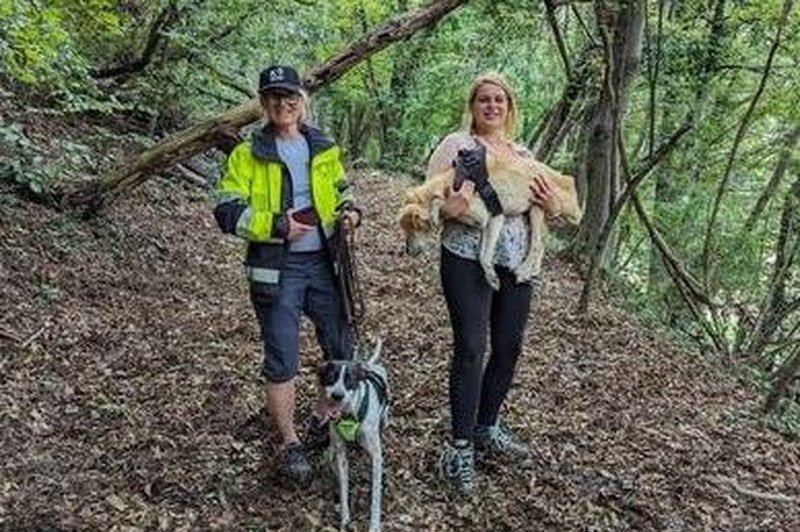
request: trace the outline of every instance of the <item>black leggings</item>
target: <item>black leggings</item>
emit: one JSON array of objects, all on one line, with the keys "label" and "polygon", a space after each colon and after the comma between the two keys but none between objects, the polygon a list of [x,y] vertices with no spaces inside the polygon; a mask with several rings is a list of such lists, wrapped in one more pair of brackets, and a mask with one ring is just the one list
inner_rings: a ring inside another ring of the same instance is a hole
[{"label": "black leggings", "polygon": [[[482,268],[477,260],[464,259],[442,247],[440,274],[454,337],[454,351],[451,361],[449,387],[453,438],[471,440],[475,424],[492,425],[496,422],[499,410],[508,392],[520,352],[524,329],[527,321],[533,289],[531,283],[517,284],[513,273],[504,267],[496,267],[501,283],[499,291],[494,292],[485,280]],[[483,362],[487,332],[490,326],[491,354],[484,371]]]}]

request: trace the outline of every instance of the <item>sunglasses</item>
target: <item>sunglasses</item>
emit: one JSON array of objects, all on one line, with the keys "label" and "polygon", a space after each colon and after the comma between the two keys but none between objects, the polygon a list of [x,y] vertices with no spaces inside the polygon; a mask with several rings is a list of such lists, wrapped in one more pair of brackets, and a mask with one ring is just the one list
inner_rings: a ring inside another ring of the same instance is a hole
[{"label": "sunglasses", "polygon": [[291,92],[279,91],[269,91],[265,96],[268,101],[276,103],[280,103],[280,101],[284,101],[288,104],[294,106],[299,103],[301,98],[299,94]]}]

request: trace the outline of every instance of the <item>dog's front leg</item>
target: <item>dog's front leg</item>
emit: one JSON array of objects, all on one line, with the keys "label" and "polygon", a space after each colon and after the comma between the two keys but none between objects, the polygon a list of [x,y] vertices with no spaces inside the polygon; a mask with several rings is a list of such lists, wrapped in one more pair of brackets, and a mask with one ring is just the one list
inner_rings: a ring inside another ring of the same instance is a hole
[{"label": "dog's front leg", "polygon": [[528,252],[522,263],[515,269],[516,279],[517,283],[522,283],[530,281],[533,276],[534,265],[541,262],[541,258],[543,251],[543,233],[546,229],[544,219],[544,213],[540,207],[532,206],[529,211],[529,245]]},{"label": "dog's front leg", "polygon": [[365,446],[370,454],[372,466],[371,485],[370,520],[369,529],[370,532],[379,532],[381,529],[381,503],[383,462],[381,442],[377,427],[375,428],[375,434],[368,439]]},{"label": "dog's front leg", "polygon": [[431,201],[429,208],[429,222],[431,227],[439,227],[441,223],[441,209],[444,204],[444,197],[435,196]]},{"label": "dog's front leg", "polygon": [[337,474],[339,482],[340,508],[340,527],[343,531],[350,522],[349,495],[349,466],[346,446],[338,437],[334,437],[333,441]]},{"label": "dog's front leg", "polygon": [[499,278],[495,270],[493,262],[496,248],[504,220],[504,215],[498,215],[491,218],[488,224],[483,230],[481,237],[481,244],[479,260],[484,272],[485,277],[490,286],[495,290],[498,290],[500,286]]}]

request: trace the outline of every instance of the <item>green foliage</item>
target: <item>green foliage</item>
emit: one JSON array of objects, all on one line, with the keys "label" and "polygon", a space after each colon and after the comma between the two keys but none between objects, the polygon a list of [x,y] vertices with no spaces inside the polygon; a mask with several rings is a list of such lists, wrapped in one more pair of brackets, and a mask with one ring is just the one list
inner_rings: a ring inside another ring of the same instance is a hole
[{"label": "green foliage", "polygon": [[52,144],[48,145],[43,142],[34,142],[25,132],[22,126],[17,123],[0,126],[0,152],[9,154],[3,161],[3,165],[0,169],[0,175],[11,179],[38,197],[47,196],[56,184],[74,179],[82,173],[96,168],[97,158],[92,149],[87,145],[67,138],[53,139]]},{"label": "green foliage", "polygon": [[3,175],[13,179],[36,195],[41,195],[48,189],[55,178],[54,174],[44,167],[44,158],[41,149],[27,138],[19,124],[13,124],[0,127],[0,150],[9,154],[15,154],[3,161]]},{"label": "green foliage", "polygon": [[46,306],[49,306],[59,302],[63,299],[63,292],[58,287],[46,283],[42,283],[36,287],[35,295],[36,299]]},{"label": "green foliage", "polygon": [[44,2],[21,0],[6,0],[0,7],[0,64],[5,72],[22,83],[34,86],[60,87],[68,80],[85,75],[90,59],[86,54],[89,48],[101,48],[97,45],[112,36],[121,37],[120,18],[115,10],[117,3],[110,0],[71,1],[67,0]]},{"label": "green foliage", "polygon": [[795,441],[800,440],[800,401],[784,399],[779,406],[780,413],[776,414],[772,414],[767,417],[767,424],[774,430]]}]

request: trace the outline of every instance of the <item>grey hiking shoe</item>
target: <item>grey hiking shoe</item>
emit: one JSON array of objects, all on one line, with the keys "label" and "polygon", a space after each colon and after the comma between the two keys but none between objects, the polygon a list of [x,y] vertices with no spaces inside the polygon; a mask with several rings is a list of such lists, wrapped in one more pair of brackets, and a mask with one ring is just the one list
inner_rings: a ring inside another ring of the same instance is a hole
[{"label": "grey hiking shoe", "polygon": [[490,426],[482,425],[476,425],[474,432],[474,440],[476,448],[480,451],[503,456],[514,459],[521,460],[527,459],[530,455],[530,449],[523,443],[506,427],[498,423]]},{"label": "grey hiking shoe", "polygon": [[451,482],[460,494],[467,495],[471,493],[474,489],[474,479],[475,473],[473,445],[468,442],[466,444],[457,446],[446,444],[440,457],[439,468],[441,475]]},{"label": "grey hiking shoe", "polygon": [[281,453],[279,467],[280,472],[286,476],[290,480],[301,486],[307,485],[311,479],[312,469],[309,462],[303,445],[298,442],[294,442],[285,447]]}]

